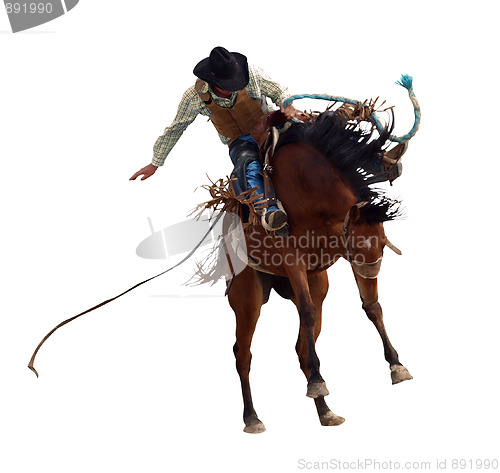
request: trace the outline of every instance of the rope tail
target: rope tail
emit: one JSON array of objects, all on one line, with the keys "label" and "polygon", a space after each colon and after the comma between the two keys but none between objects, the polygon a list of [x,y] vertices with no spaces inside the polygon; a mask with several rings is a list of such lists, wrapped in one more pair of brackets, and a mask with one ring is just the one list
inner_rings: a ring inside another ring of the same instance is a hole
[{"label": "rope tail", "polygon": [[[416,133],[419,127],[421,114],[419,104],[414,93],[412,84],[413,80],[412,76],[406,75],[402,75],[400,81],[395,82],[408,90],[409,97],[414,107],[414,124],[410,132],[400,138],[392,134],[388,139],[394,142],[403,143],[409,141]],[[369,104],[364,103],[354,100],[342,97],[338,97],[326,95],[312,94],[302,94],[289,97],[284,100],[283,104],[285,108],[291,104],[295,100],[306,98],[325,100],[344,103],[364,107],[369,106]],[[370,115],[378,129],[382,133],[383,126],[374,112]]]},{"label": "rope tail", "polygon": [[[412,76],[406,75],[402,75],[400,81],[397,81],[396,84],[402,86],[408,90],[409,97],[413,105],[414,109],[414,124],[411,130],[405,135],[401,137],[391,136],[388,138],[391,140],[399,143],[403,143],[408,141],[415,135],[419,128],[421,115],[420,108],[418,101],[413,90],[412,82],[413,80]],[[378,123],[377,126],[378,129]]]},{"label": "rope tail", "polygon": [[224,212],[220,212],[206,233],[198,244],[191,250],[189,254],[176,264],[168,269],[135,285],[127,290],[116,296],[100,303],[93,307],[70,318],[63,321],[46,334],[36,348],[28,364],[28,368],[34,372],[37,377],[40,377],[34,366],[35,359],[38,352],[47,339],[57,330],[61,327],[76,319],[109,303],[115,300],[142,285],[152,280],[157,278],[179,266],[189,259],[202,244],[213,229]]}]

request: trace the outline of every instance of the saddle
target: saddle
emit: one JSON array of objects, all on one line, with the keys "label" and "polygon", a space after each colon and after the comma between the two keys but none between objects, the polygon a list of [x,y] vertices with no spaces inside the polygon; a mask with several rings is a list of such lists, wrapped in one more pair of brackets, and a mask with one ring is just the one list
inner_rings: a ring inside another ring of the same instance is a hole
[{"label": "saddle", "polygon": [[[251,129],[251,134],[258,144],[261,163],[263,168],[262,173],[264,180],[264,189],[265,199],[267,206],[276,205],[280,206],[281,204],[278,200],[272,183],[271,176],[273,172],[273,168],[271,162],[279,137],[280,133],[288,128],[291,124],[286,117],[281,111],[274,111],[256,122]],[[277,127],[281,127],[279,130]]]}]

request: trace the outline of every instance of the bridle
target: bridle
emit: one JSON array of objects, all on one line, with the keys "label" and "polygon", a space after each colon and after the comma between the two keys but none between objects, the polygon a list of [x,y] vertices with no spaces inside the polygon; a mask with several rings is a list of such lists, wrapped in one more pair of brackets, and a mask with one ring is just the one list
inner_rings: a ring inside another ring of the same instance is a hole
[{"label": "bridle", "polygon": [[[352,264],[361,264],[354,261],[350,244],[349,232],[349,228],[351,221],[350,214],[351,210],[350,208],[344,219],[342,226],[342,230],[344,235],[347,260]],[[356,202],[355,206],[359,209],[363,208],[363,207],[369,203],[366,201]],[[371,263],[364,263],[362,264],[373,265],[377,264],[379,260],[375,262]]]},{"label": "bridle", "polygon": [[[349,227],[351,222],[350,213],[351,209],[350,208],[344,219],[342,226],[342,230],[344,235],[347,260],[352,264],[367,266],[374,266],[380,263],[382,255],[374,262],[366,262],[360,263],[353,260],[352,248],[351,250],[349,235]],[[386,246],[387,246],[398,255],[402,254],[400,250],[386,238]],[[360,209],[367,205],[369,201],[356,202],[355,206]]]}]

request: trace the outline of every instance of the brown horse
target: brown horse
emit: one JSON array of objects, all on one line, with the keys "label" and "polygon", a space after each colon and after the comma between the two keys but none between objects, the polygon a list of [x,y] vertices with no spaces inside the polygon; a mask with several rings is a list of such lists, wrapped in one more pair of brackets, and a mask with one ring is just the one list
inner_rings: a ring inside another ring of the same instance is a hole
[{"label": "brown horse", "polygon": [[[390,342],[384,326],[381,306],[378,301],[377,280],[385,245],[397,250],[387,239],[384,233],[383,222],[394,219],[400,214],[399,202],[391,200],[369,186],[370,180],[380,169],[383,150],[391,131],[389,125],[379,134],[373,126],[367,130],[350,121],[341,112],[324,112],[313,123],[295,124],[282,134],[274,156],[272,180],[278,196],[287,211],[289,220],[289,237],[280,237],[268,232],[259,226],[250,227],[245,233],[248,265],[228,282],[228,300],[236,316],[236,340],[234,351],[243,394],[245,433],[259,433],[265,431],[264,425],[259,419],[253,405],[249,380],[251,357],[251,342],[262,305],[267,302],[272,288],[283,298],[292,300],[299,312],[300,327],[296,348],[301,368],[307,379],[307,396],[314,398],[321,425],[340,425],[344,420],[329,409],[324,398],[328,393],[325,382],[320,373],[320,363],[314,346],[321,330],[322,304],[329,288],[326,269],[341,257],[350,261],[366,315],[374,324],[382,339],[385,357],[390,366],[393,384],[410,379],[411,375],[400,362],[396,351]],[[264,127],[261,122],[254,127],[254,136],[259,140]],[[235,260],[231,249],[226,249],[229,262]]]},{"label": "brown horse", "polygon": [[[245,432],[260,433],[266,429],[253,408],[249,379],[252,339],[262,305],[266,303],[273,288],[283,298],[292,300],[299,310],[300,328],[296,348],[301,367],[307,379],[307,396],[314,398],[321,425],[340,425],[344,420],[329,409],[323,397],[329,393],[319,370],[320,363],[314,346],[321,329],[322,304],[328,290],[327,268],[342,257],[350,261],[366,314],[376,327],[382,339],[385,357],[390,366],[393,385],[412,377],[400,362],[385,330],[377,290],[377,279],[385,245],[399,252],[385,237],[383,223],[400,215],[399,202],[388,199],[382,192],[372,189],[369,182],[378,182],[382,171],[383,148],[390,136],[390,125],[378,133],[373,122],[368,129],[359,126],[358,121],[349,120],[342,111],[322,113],[315,121],[293,125],[281,135],[273,159],[273,181],[276,192],[288,213],[289,237],[269,233],[260,225],[248,226],[244,235],[246,250],[242,256],[237,247],[225,244],[226,258],[217,262],[227,264],[232,278],[228,280],[227,291],[229,302],[236,315],[236,340],[234,352],[243,392]],[[43,344],[55,331],[75,319],[115,300],[139,286],[172,270],[188,259],[204,239],[179,263],[155,276],[139,283],[124,292],[62,322],[50,331],[35,349],[28,366],[38,376],[34,366],[35,357]],[[254,128],[254,137],[260,142],[266,126],[262,120]],[[227,228],[234,220],[234,216],[228,213],[223,220]],[[257,196],[246,193],[246,202],[256,202]],[[210,230],[214,227],[221,215],[218,215]]]}]

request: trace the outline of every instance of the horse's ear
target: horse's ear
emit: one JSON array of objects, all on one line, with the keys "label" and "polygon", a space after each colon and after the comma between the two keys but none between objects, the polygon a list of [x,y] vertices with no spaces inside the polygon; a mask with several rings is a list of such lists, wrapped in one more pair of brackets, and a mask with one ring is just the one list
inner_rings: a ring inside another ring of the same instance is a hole
[{"label": "horse's ear", "polygon": [[349,217],[350,221],[354,223],[355,222],[359,219],[360,215],[360,209],[358,205],[354,205],[350,208],[349,213]]}]

